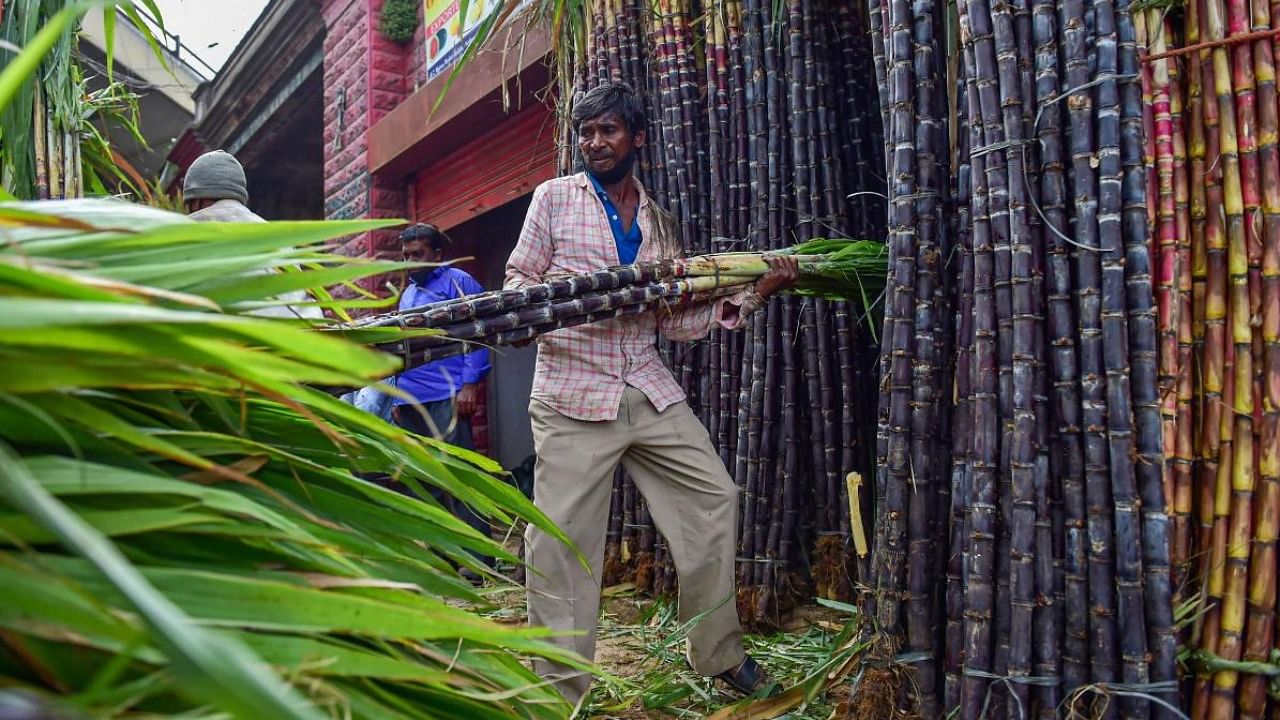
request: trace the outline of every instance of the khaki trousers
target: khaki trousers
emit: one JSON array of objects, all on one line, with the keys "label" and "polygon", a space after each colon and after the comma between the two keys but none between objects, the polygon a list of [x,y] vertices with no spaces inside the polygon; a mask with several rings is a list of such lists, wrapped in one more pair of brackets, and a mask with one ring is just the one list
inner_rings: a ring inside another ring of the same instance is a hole
[{"label": "khaki trousers", "polygon": [[[527,576],[529,622],[562,632],[579,631],[583,635],[553,638],[554,643],[594,661],[604,551],[614,467],[621,461],[648,503],[655,524],[668,543],[679,578],[679,617],[682,623],[707,612],[689,631],[686,654],[695,672],[713,676],[738,665],[744,657],[735,593],[737,490],[710,441],[706,430],[683,401],[659,414],[641,391],[627,386],[616,421],[584,422],[566,417],[538,400],[531,400],[530,411],[537,460],[534,484],[534,503],[569,536],[590,562],[589,573],[567,546],[531,526],[526,534],[527,560],[533,569]],[[554,684],[571,703],[579,704],[591,685],[591,676],[553,662],[535,661],[534,671]]]}]

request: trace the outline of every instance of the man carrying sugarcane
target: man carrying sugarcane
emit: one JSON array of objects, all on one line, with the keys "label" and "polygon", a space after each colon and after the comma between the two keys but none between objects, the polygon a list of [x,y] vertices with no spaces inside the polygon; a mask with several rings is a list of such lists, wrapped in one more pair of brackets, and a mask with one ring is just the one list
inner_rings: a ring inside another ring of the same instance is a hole
[{"label": "man carrying sugarcane", "polygon": [[[406,370],[395,379],[395,386],[413,398],[412,402],[401,397],[394,397],[392,412],[395,422],[404,429],[423,435],[436,437],[456,446],[474,450],[471,421],[479,401],[479,384],[490,371],[489,351],[482,346],[470,352],[426,363]],[[410,271],[410,281],[400,298],[399,309],[403,310],[484,292],[483,287],[467,272],[446,263]],[[411,262],[444,263],[447,237],[432,224],[418,223],[403,230],[399,236],[403,258]],[[489,524],[463,503],[433,488],[433,492],[454,514],[486,537],[490,535]],[[461,573],[474,584],[481,579],[465,567]],[[483,563],[493,566],[493,557],[481,557]]]},{"label": "man carrying sugarcane", "polygon": [[[679,342],[705,337],[714,326],[735,329],[771,295],[797,282],[799,268],[791,258],[769,257],[770,270],[751,289],[718,300],[563,329],[541,336],[529,408],[537,457],[534,482],[534,503],[565,531],[587,558],[591,568],[583,568],[572,550],[530,525],[526,541],[531,571],[527,578],[529,623],[581,636],[560,636],[554,641],[591,660],[594,656],[606,527],[615,465],[622,463],[647,501],[654,521],[668,543],[679,577],[679,615],[682,623],[698,618],[688,634],[687,657],[695,672],[719,678],[743,694],[767,685],[761,666],[744,653],[735,599],[737,490],[704,428],[685,401],[685,395],[656,350],[656,332]],[[625,83],[599,85],[576,102],[571,114],[586,172],[545,181],[534,192],[520,238],[507,264],[505,287],[514,290],[554,275],[679,256],[682,246],[673,219],[649,198],[632,171],[638,151],[645,143],[646,118],[640,100]],[[553,662],[535,661],[535,671],[555,683],[569,701],[581,705],[592,677]]]}]

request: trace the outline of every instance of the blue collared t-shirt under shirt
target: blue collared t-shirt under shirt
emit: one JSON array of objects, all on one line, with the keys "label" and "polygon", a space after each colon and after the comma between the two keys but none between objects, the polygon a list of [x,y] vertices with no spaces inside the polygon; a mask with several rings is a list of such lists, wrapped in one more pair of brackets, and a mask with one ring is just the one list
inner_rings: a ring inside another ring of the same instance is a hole
[{"label": "blue collared t-shirt under shirt", "polygon": [[[453,397],[463,384],[473,384],[484,378],[490,370],[488,349],[480,347],[471,352],[434,361],[406,370],[397,378],[396,385],[421,403],[433,402]],[[400,310],[484,292],[483,287],[465,271],[449,266],[434,268],[422,282],[413,282],[403,292],[399,304]],[[407,403],[398,396],[394,401],[397,406]]]},{"label": "blue collared t-shirt under shirt", "polygon": [[618,210],[599,181],[592,174],[586,173],[592,184],[604,207],[617,248],[621,265],[627,265],[635,262],[642,240],[638,217],[633,217],[630,229],[623,229]]}]

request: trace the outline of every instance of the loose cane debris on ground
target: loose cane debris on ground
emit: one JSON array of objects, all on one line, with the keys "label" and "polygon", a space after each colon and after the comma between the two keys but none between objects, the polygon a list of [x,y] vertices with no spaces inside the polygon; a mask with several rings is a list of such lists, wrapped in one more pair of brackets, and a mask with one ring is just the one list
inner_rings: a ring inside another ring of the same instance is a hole
[{"label": "loose cane debris on ground", "polygon": [[[645,718],[706,718],[710,720],[764,720],[775,717],[790,720],[832,720],[846,717],[850,673],[855,670],[863,648],[856,633],[856,614],[850,606],[833,603],[828,606],[808,605],[799,608],[781,633],[746,636],[747,650],[764,665],[780,690],[774,697],[740,699],[728,693],[721,684],[692,672],[684,658],[685,629],[678,623],[674,601],[641,597],[630,584],[605,589],[596,661],[614,679],[598,680],[580,717],[625,720]],[[515,588],[501,588],[488,594],[496,606],[489,617],[502,622],[524,622],[524,594]]]}]

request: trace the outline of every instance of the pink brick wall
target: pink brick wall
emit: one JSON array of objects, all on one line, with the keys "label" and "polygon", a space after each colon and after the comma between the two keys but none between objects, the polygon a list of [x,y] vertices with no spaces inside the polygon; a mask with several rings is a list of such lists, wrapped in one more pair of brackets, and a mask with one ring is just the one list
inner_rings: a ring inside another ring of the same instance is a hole
[{"label": "pink brick wall", "polygon": [[406,59],[407,67],[406,77],[415,90],[426,83],[426,45],[424,36],[425,30],[423,22],[423,17],[425,10],[425,3],[419,3],[419,23]]},{"label": "pink brick wall", "polygon": [[[402,179],[370,175],[367,165],[367,134],[369,129],[413,91],[407,60],[414,52],[413,44],[400,46],[385,38],[376,28],[383,0],[323,0],[322,11],[327,30],[324,49],[325,95],[324,137],[325,145],[325,210],[327,218],[408,217],[407,190]],[[342,251],[355,255],[371,255],[394,246],[394,232],[377,232],[351,238]]]}]

